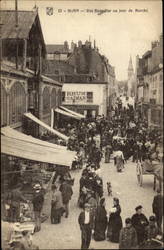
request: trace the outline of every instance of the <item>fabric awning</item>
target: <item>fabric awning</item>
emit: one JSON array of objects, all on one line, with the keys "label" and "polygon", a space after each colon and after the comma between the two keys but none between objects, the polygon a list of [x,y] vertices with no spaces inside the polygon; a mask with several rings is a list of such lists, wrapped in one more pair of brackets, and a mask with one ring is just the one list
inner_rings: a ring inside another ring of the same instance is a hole
[{"label": "fabric awning", "polygon": [[45,128],[49,131],[63,139],[67,141],[68,141],[69,138],[65,135],[52,128],[40,120],[36,117],[30,113],[24,113],[24,115],[28,118],[32,120],[41,126]]},{"label": "fabric awning", "polygon": [[55,164],[66,166],[71,166],[72,162],[74,158],[73,155],[66,151],[60,151],[54,148],[50,148],[46,146],[40,145],[34,143],[13,138],[7,136],[1,135],[1,153],[13,156],[31,160],[41,162]]},{"label": "fabric awning", "polygon": [[85,115],[80,114],[76,112],[64,107],[65,106],[60,106],[60,108],[76,116],[80,118],[85,118]]},{"label": "fabric awning", "polygon": [[68,150],[67,149],[67,147],[55,144],[45,141],[38,139],[35,138],[30,135],[27,135],[16,130],[8,126],[6,127],[1,128],[1,134],[2,134],[9,137],[22,140],[25,141],[34,143],[34,144],[46,146],[46,147],[55,149],[59,151],[68,151],[70,153],[74,155],[75,155],[75,152]]},{"label": "fabric awning", "polygon": [[56,108],[55,111],[66,116],[74,118],[79,120],[81,118],[74,115],[59,108]]}]

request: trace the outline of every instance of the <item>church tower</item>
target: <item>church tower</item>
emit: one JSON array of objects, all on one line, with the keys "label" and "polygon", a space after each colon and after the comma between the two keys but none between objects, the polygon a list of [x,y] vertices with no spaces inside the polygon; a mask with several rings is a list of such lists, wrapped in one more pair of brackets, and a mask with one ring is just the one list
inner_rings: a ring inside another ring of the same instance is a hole
[{"label": "church tower", "polygon": [[131,97],[132,96],[134,95],[134,71],[132,61],[131,55],[130,57],[128,69],[128,87],[127,96]]},{"label": "church tower", "polygon": [[134,71],[132,61],[131,55],[130,57],[128,69],[128,80],[130,80],[134,75]]}]

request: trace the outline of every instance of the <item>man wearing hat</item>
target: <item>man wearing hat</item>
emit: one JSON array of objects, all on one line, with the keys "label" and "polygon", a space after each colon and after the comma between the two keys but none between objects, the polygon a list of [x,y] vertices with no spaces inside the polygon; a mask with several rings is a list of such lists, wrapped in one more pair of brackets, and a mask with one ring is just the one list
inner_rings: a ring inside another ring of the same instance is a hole
[{"label": "man wearing hat", "polygon": [[82,239],[81,245],[81,249],[88,249],[90,244],[92,232],[94,220],[93,222],[93,216],[92,216],[90,204],[86,203],[84,206],[84,211],[80,213],[78,220],[80,226],[81,234],[81,241]]},{"label": "man wearing hat", "polygon": [[135,208],[136,212],[132,217],[131,219],[132,221],[132,225],[135,229],[137,233],[138,242],[139,246],[142,246],[145,240],[146,236],[146,227],[147,227],[149,223],[147,218],[146,217],[142,212],[142,206],[140,205]]},{"label": "man wearing hat", "polygon": [[44,196],[41,185],[38,183],[36,184],[35,184],[33,188],[34,188],[34,193],[32,201],[33,205],[33,208],[35,220],[35,232],[39,232],[41,228],[41,211],[43,206],[44,200]]},{"label": "man wearing hat", "polygon": [[163,197],[161,193],[160,189],[157,189],[157,195],[155,195],[153,200],[152,207],[153,213],[155,214],[158,228],[160,234],[161,232],[161,228],[163,213]]},{"label": "man wearing hat", "polygon": [[59,190],[61,191],[63,204],[65,209],[65,218],[68,218],[69,212],[69,201],[70,201],[73,194],[73,192],[71,184],[69,184],[69,180],[68,177],[64,177],[64,181],[61,185]]}]

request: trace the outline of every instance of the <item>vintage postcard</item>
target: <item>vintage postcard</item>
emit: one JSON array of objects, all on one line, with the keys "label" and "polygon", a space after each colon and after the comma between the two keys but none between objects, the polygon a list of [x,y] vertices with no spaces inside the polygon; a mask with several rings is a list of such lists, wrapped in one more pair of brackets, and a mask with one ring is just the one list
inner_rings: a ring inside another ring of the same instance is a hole
[{"label": "vintage postcard", "polygon": [[163,50],[162,1],[158,0],[83,1],[77,0],[2,0],[0,4],[0,44],[1,124],[1,203],[2,249],[144,249],[163,249]]}]

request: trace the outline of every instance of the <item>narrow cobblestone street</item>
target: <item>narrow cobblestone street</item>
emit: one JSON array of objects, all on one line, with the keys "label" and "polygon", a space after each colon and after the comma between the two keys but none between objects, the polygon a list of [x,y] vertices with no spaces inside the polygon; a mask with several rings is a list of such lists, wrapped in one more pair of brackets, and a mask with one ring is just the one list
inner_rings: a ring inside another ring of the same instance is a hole
[{"label": "narrow cobblestone street", "polygon": [[[111,163],[105,163],[103,158],[101,166],[101,172],[103,180],[104,186],[104,195],[106,199],[106,206],[107,212],[113,204],[112,197],[108,197],[106,185],[107,181],[110,181],[112,185],[113,197],[117,197],[119,198],[122,211],[121,215],[123,220],[123,224],[126,217],[131,217],[135,211],[135,207],[140,204],[143,206],[143,210],[144,214],[148,217],[152,214],[152,203],[153,197],[155,193],[153,190],[153,175],[148,175],[144,176],[143,183],[143,187],[140,187],[137,182],[136,171],[136,163],[133,163],[129,160],[125,165],[125,171],[121,173],[117,173],[112,159]],[[81,209],[78,208],[77,203],[78,196],[79,192],[79,179],[81,176],[81,170],[76,170],[71,173],[72,177],[75,178],[75,182],[73,188],[74,193],[71,200],[70,205],[70,214],[67,219],[63,217],[61,224],[53,225],[50,222],[50,217],[42,224],[42,228],[40,232],[34,234],[33,238],[33,242],[41,249],[80,249],[81,239],[80,229],[78,223],[78,217],[80,213]],[[118,244],[107,241],[96,242],[92,239],[91,243],[90,248],[107,249],[118,249]],[[50,215],[50,204],[51,198],[50,192],[46,194],[43,212]]]}]

